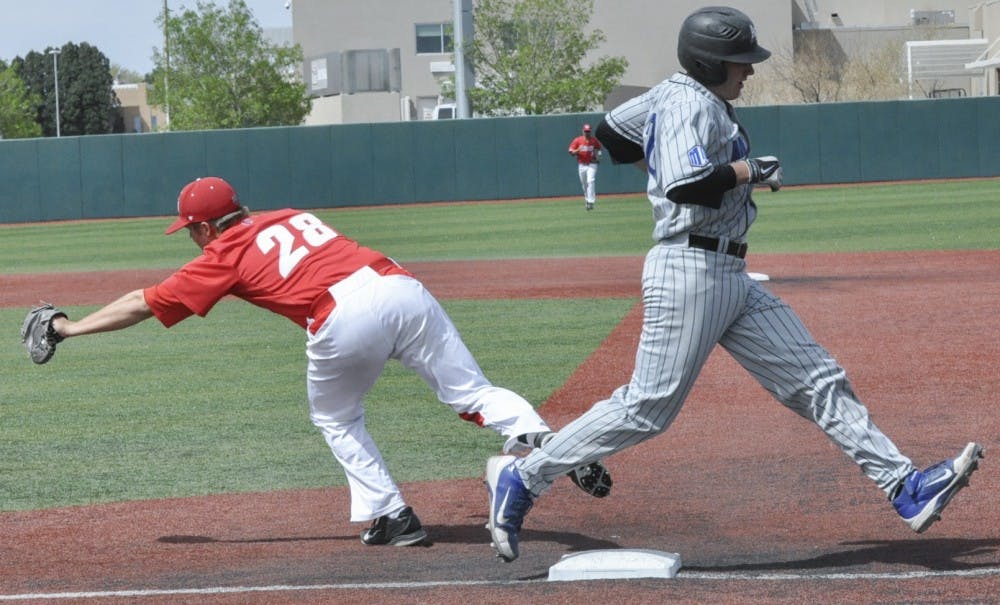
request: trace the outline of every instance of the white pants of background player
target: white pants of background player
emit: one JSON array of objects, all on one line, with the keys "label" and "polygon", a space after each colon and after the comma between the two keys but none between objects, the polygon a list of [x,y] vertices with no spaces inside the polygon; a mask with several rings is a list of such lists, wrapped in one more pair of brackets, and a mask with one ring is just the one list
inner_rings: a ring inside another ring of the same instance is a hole
[{"label": "white pants of background player", "polygon": [[596,176],[598,165],[597,163],[581,164],[578,164],[578,173],[586,204],[592,207],[596,201]]},{"label": "white pants of background player", "polygon": [[336,306],[316,334],[307,333],[307,382],[312,422],[321,430],[336,459],[343,466],[351,491],[351,521],[368,521],[405,507],[400,490],[392,479],[381,454],[365,426],[363,398],[377,380],[389,359],[397,359],[406,367],[415,371],[443,401],[458,413],[508,437],[505,450],[509,450],[517,435],[550,430],[530,404],[517,394],[491,384],[463,342],[451,320],[435,298],[416,279],[400,275],[380,276],[370,270],[350,277],[351,290],[334,291]]},{"label": "white pants of background player", "polygon": [[[841,365],[812,337],[790,306],[745,274],[746,262],[736,257],[694,248],[661,244],[653,247],[646,258],[642,277],[644,320],[631,381],[555,434],[547,444],[516,463],[527,488],[537,496],[544,492],[557,477],[580,465],[606,458],[611,454],[640,443],[666,430],[676,417],[711,351],[719,344],[783,405],[815,424],[886,494],[915,467],[873,423],[866,408],[857,398]],[[734,391],[732,401],[739,402],[742,394]]]}]

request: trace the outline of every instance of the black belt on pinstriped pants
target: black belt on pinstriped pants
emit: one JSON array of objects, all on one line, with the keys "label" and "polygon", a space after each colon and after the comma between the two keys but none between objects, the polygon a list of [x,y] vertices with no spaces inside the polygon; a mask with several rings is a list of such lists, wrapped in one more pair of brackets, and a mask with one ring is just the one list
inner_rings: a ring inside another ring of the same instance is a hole
[{"label": "black belt on pinstriped pants", "polygon": [[695,234],[689,234],[688,239],[688,245],[692,247],[717,252],[723,252],[728,255],[740,258],[745,258],[749,246],[745,243],[740,243],[733,241],[729,241],[725,249],[720,251],[720,240],[717,238],[708,237]]}]

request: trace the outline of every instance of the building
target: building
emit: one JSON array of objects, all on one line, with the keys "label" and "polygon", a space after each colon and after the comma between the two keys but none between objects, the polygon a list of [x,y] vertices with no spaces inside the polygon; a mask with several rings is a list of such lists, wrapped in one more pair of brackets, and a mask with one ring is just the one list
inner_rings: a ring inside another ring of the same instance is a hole
[{"label": "building", "polygon": [[[306,124],[349,123],[433,119],[436,107],[454,101],[446,83],[454,72],[452,27],[455,8],[452,0],[292,0],[293,40],[303,48],[305,83],[315,102]],[[910,60],[927,65],[941,61],[948,63],[943,71],[909,71],[911,97],[981,94],[997,94],[997,64],[1000,60],[1000,0],[979,3],[970,8],[967,0],[732,0],[727,3],[753,16],[761,45],[793,59],[798,46],[822,36],[834,55],[847,59],[885,40],[932,42],[910,48]],[[619,88],[605,101],[605,106],[650,87],[680,68],[676,59],[677,28],[684,16],[707,3],[702,0],[675,0],[671,2],[649,2],[645,0],[595,0],[590,27],[604,31],[606,43],[593,51],[594,56],[625,56],[630,63]]]},{"label": "building", "polygon": [[971,37],[984,39],[989,41],[989,45],[985,51],[967,66],[982,73],[982,77],[973,82],[973,96],[1000,95],[1000,0],[992,0],[987,2],[981,2],[970,7],[970,31]]},{"label": "building", "polygon": [[909,98],[933,98],[997,94],[995,64],[983,60],[1000,51],[1000,4],[996,0],[974,4],[952,1],[886,0],[875,3],[864,0],[795,0],[793,12],[793,26],[796,30],[796,45],[823,38],[827,40],[826,49],[847,59],[856,57],[878,45],[899,44],[906,91]]},{"label": "building", "polygon": [[113,85],[113,91],[118,98],[121,105],[121,109],[124,122],[125,133],[143,133],[156,132],[166,126],[166,115],[162,108],[150,106],[147,100],[148,85],[144,83],[135,83],[133,84],[117,84]]}]

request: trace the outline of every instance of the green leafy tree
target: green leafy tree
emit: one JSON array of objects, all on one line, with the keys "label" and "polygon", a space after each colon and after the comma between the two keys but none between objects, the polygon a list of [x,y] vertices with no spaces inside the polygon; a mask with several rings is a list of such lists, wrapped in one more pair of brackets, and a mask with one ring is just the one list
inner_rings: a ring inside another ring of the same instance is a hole
[{"label": "green leafy tree", "polygon": [[42,128],[35,120],[37,106],[41,104],[40,96],[29,91],[14,69],[8,67],[4,62],[0,61],[0,136],[7,139],[37,137],[42,135]]},{"label": "green leafy tree", "polygon": [[198,0],[196,10],[186,9],[179,14],[160,15],[159,23],[166,26],[166,48],[154,50],[153,88],[149,102],[168,109],[170,130],[220,129],[300,124],[312,106],[297,70],[303,58],[300,46],[278,46],[267,42],[260,27],[243,0],[230,0],[227,7],[221,8],[209,2]]},{"label": "green leafy tree", "polygon": [[466,42],[465,54],[475,69],[476,85],[466,92],[476,113],[488,115],[541,114],[588,111],[597,108],[620,81],[628,65],[623,57],[601,57],[588,66],[583,64],[588,54],[592,54],[606,39],[601,30],[585,31],[593,11],[593,0],[479,0],[475,8],[475,34],[471,42]]},{"label": "green leafy tree", "polygon": [[140,73],[122,66],[116,63],[111,63],[110,70],[113,80],[120,84],[135,84],[145,82],[145,77]]},{"label": "green leafy tree", "polygon": [[[124,131],[120,104],[114,92],[109,60],[99,49],[87,43],[68,43],[62,46],[56,59],[58,67],[58,96],[60,115],[59,129],[62,135],[104,134]],[[36,107],[36,120],[42,127],[44,136],[54,136],[56,132],[55,108],[56,102],[54,74],[57,69],[49,48],[42,53],[31,51],[24,58],[16,57],[12,65],[30,93],[37,94],[40,102]]]}]

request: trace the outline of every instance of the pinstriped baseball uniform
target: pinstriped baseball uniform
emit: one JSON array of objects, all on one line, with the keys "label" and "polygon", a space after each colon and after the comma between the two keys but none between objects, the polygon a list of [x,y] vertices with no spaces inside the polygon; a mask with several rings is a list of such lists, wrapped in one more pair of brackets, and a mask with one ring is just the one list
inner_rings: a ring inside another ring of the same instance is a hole
[{"label": "pinstriped baseball uniform", "polygon": [[[671,425],[714,346],[719,344],[780,402],[820,427],[887,494],[915,467],[872,422],[866,409],[856,397],[843,369],[812,337],[789,306],[747,275],[742,254],[748,230],[757,214],[749,183],[725,191],[720,208],[672,202],[666,195],[672,188],[706,178],[715,167],[749,157],[749,140],[731,106],[689,76],[678,73],[656,87],[609,112],[604,121],[623,141],[642,147],[648,166],[648,196],[653,206],[655,244],[647,254],[642,277],[644,320],[631,380],[557,433],[547,444],[516,463],[525,486],[537,497],[569,469],[603,458],[655,436]],[[606,142],[605,147],[614,155],[614,146]]]}]

